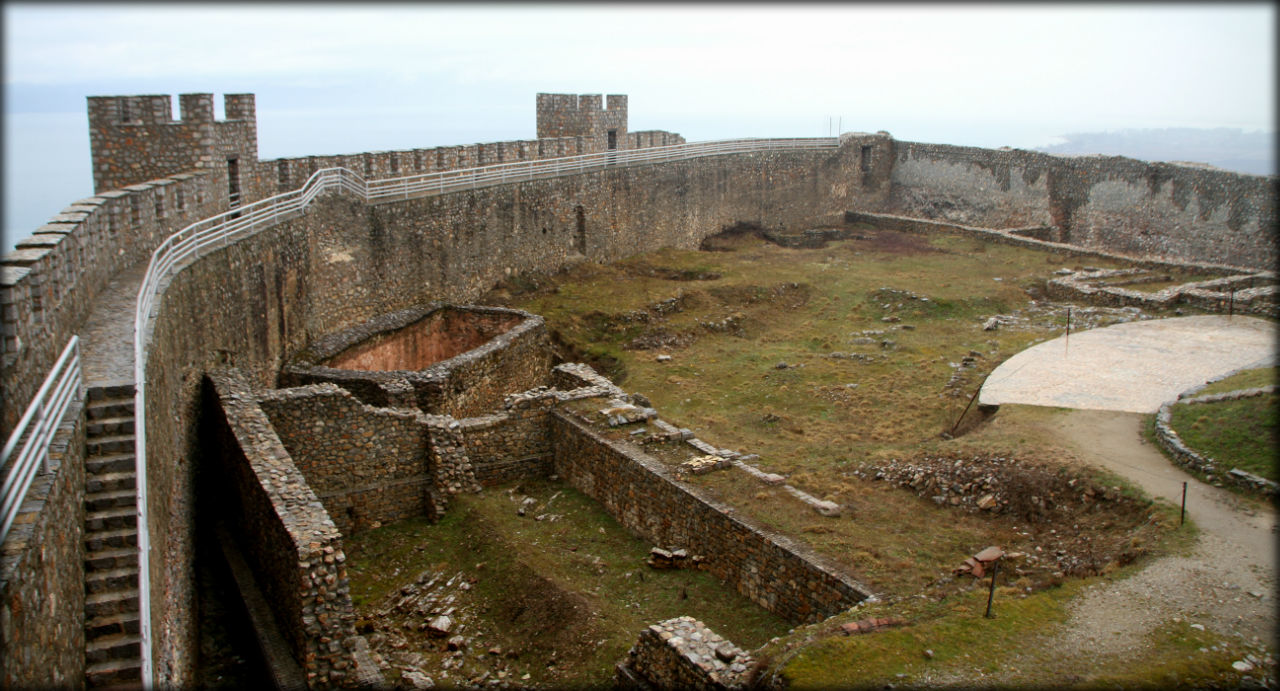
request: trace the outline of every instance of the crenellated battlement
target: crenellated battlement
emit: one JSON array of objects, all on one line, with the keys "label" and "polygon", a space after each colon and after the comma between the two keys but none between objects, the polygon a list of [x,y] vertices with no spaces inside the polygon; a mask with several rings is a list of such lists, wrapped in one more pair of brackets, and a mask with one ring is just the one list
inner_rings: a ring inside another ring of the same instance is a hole
[{"label": "crenellated battlement", "polygon": [[537,98],[537,138],[585,137],[596,151],[627,148],[627,95],[609,94],[606,101],[598,94],[560,94],[538,93]]},{"label": "crenellated battlement", "polygon": [[[168,95],[87,96],[89,121],[91,130],[102,126],[131,126],[181,124],[203,124],[215,122],[214,97],[211,93],[179,94],[180,119],[174,120],[172,116],[172,97]],[[256,120],[255,94],[224,94],[225,121],[246,120]]]},{"label": "crenellated battlement", "polygon": [[[224,94],[225,121],[215,121],[213,93],[195,93],[179,95],[180,119],[173,119],[171,95],[93,96],[87,98],[95,194],[146,181],[195,170],[218,172],[252,170],[257,164],[257,137],[255,95],[251,94]],[[260,190],[249,190],[257,181],[243,179],[228,187],[238,187],[247,197]]]}]

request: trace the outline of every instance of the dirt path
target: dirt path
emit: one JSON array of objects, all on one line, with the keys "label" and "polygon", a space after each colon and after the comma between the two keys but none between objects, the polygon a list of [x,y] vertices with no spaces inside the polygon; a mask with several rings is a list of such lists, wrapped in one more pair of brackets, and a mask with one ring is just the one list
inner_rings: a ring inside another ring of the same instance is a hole
[{"label": "dirt path", "polygon": [[1073,606],[1070,621],[1049,645],[1064,655],[1079,657],[1082,669],[1091,669],[1098,656],[1122,655],[1142,645],[1144,635],[1157,626],[1179,619],[1265,648],[1275,657],[1276,511],[1267,504],[1245,500],[1225,490],[1210,486],[1181,471],[1141,436],[1144,415],[1075,409],[1062,417],[1056,427],[1063,441],[1075,447],[1082,459],[1120,474],[1137,484],[1154,497],[1162,497],[1177,505],[1181,501],[1182,482],[1187,482],[1187,515],[1201,529],[1200,537],[1190,555],[1161,557],[1130,578],[1093,586]]}]

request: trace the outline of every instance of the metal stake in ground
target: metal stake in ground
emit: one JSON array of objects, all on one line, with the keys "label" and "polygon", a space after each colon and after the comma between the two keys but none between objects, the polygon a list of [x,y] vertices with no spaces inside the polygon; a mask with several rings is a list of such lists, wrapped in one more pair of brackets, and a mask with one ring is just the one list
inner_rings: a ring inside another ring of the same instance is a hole
[{"label": "metal stake in ground", "polygon": [[993,565],[987,607],[985,615],[985,618],[994,618],[992,611],[992,604],[1000,560],[1000,558],[997,558]]},{"label": "metal stake in ground", "polygon": [[1071,327],[1071,307],[1068,305],[1066,316],[1066,330],[1064,338],[1064,353],[1069,352],[1069,339]]},{"label": "metal stake in ground", "polygon": [[983,379],[969,400],[965,408],[955,422],[949,433],[952,438],[961,421],[980,393],[982,388],[990,374],[990,371]]},{"label": "metal stake in ground", "polygon": [[1185,520],[1186,493],[1187,491],[1187,482],[1184,481],[1182,484],[1182,494],[1180,518],[1180,527],[1184,524]]}]

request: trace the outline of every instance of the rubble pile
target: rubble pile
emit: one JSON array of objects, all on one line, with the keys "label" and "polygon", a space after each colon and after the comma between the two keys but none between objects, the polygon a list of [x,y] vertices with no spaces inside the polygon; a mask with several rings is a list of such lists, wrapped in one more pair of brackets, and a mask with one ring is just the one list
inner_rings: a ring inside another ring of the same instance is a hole
[{"label": "rubble pile", "polygon": [[357,629],[366,635],[375,659],[387,679],[396,679],[397,688],[433,688],[437,685],[500,688],[529,687],[528,675],[520,675],[511,664],[515,660],[503,654],[501,647],[491,644],[477,626],[473,608],[477,606],[470,596],[474,581],[461,572],[451,575],[444,571],[429,570],[422,573],[416,581],[391,594],[377,610],[357,622]]},{"label": "rubble pile", "polygon": [[674,548],[670,549],[665,549],[658,547],[653,547],[645,563],[650,567],[657,570],[680,569],[688,568],[697,569],[705,569],[705,558],[701,555],[694,555],[690,557],[687,550]]},{"label": "rubble pile", "polygon": [[957,397],[962,397],[971,393],[966,390],[966,375],[977,366],[977,359],[983,357],[979,351],[970,350],[967,355],[961,358],[960,362],[949,362],[949,365],[954,371],[944,387],[944,396]]},{"label": "rubble pile", "polygon": [[891,460],[880,465],[866,467],[852,472],[856,477],[889,482],[931,499],[936,503],[962,507],[970,510],[1011,514],[1033,524],[1094,508],[1102,503],[1125,501],[1117,488],[1102,487],[1084,478],[1068,477],[1065,470],[1054,471],[1017,459],[1001,457],[980,457],[958,458],[928,456],[912,460]]},{"label": "rubble pile", "polygon": [[678,465],[676,470],[677,476],[692,475],[699,475],[711,472],[715,470],[731,467],[732,463],[730,459],[717,455],[705,455],[692,458]]},{"label": "rubble pile", "polygon": [[929,456],[906,460],[892,460],[849,472],[860,479],[888,482],[942,505],[973,513],[996,515],[1019,522],[1014,528],[1016,538],[1008,547],[1003,560],[1015,579],[1026,576],[1037,587],[1056,582],[1066,575],[1081,576],[1096,574],[1110,567],[1128,564],[1145,551],[1139,533],[1155,519],[1144,503],[1123,495],[1119,487],[1106,487],[1064,469],[1051,469],[1033,461],[1002,457],[961,457]]}]

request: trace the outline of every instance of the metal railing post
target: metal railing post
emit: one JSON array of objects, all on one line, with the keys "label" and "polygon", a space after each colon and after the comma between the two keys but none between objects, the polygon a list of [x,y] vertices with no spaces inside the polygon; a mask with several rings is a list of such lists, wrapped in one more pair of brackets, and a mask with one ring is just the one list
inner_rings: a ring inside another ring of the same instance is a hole
[{"label": "metal railing post", "polygon": [[[46,420],[48,412],[48,400],[41,400],[38,404],[35,422],[36,422],[36,428],[43,436],[43,430],[46,424]],[[43,472],[48,473],[50,469],[49,462],[48,446],[43,444],[38,451],[40,455],[40,464]]]}]

